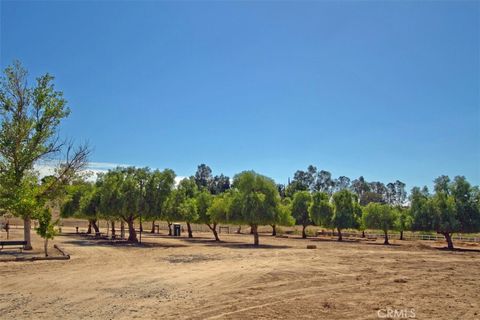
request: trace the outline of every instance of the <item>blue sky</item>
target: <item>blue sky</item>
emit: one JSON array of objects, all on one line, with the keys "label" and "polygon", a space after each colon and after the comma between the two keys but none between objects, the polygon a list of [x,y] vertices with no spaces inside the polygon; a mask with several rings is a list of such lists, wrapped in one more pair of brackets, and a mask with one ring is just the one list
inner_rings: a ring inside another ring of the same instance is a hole
[{"label": "blue sky", "polygon": [[19,58],[33,77],[46,72],[55,74],[57,87],[63,90],[72,110],[71,117],[62,124],[62,134],[80,141],[87,140],[95,148],[91,160],[100,163],[117,163],[173,169],[181,176],[192,175],[199,163],[208,163],[215,173],[233,174],[246,169],[253,169],[284,183],[298,169],[304,169],[310,164],[353,179],[363,174],[367,180],[393,181],[398,178],[410,186],[428,184],[438,175],[464,175],[475,184],[480,184],[480,57],[480,2],[438,1],[203,2],[57,1],[47,2],[1,1],[1,69]]}]

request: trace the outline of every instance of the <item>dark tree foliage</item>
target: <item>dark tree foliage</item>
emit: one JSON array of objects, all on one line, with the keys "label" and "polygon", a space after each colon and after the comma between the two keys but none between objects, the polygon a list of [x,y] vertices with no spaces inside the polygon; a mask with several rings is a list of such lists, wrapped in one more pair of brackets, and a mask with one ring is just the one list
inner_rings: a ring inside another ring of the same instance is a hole
[{"label": "dark tree foliage", "polygon": [[200,164],[198,167],[194,177],[195,182],[197,185],[198,189],[207,188],[208,188],[211,183],[213,179],[212,175],[212,171],[210,167],[205,164]]},{"label": "dark tree foliage", "polygon": [[214,176],[214,177],[211,181],[208,188],[211,194],[216,195],[223,193],[228,190],[230,189],[230,178],[222,174]]},{"label": "dark tree foliage", "polygon": [[360,205],[365,206],[369,204],[370,203],[385,203],[385,201],[384,197],[380,194],[379,194],[375,192],[367,191],[363,193],[360,199]]},{"label": "dark tree foliage", "polygon": [[280,196],[282,200],[283,199],[286,198],[286,188],[284,184],[277,184],[277,188]]},{"label": "dark tree foliage", "polygon": [[334,180],[334,192],[339,192],[337,191],[345,190],[350,188],[351,181],[350,178],[349,178],[345,176],[340,176],[340,177]]},{"label": "dark tree foliage", "polygon": [[315,182],[314,183],[313,191],[323,192],[329,194],[333,193],[333,189],[335,184],[331,174],[330,172],[323,170],[321,170],[321,171],[317,173]]},{"label": "dark tree foliage", "polygon": [[363,176],[360,176],[359,178],[352,181],[351,186],[351,191],[357,195],[359,199],[361,199],[364,193],[370,191],[370,188],[368,184],[365,180]]}]

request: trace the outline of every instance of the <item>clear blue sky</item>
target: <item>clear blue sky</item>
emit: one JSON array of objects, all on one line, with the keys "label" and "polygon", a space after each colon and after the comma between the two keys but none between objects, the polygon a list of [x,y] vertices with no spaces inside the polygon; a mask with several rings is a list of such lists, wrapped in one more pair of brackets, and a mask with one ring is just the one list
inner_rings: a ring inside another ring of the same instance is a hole
[{"label": "clear blue sky", "polygon": [[62,1],[43,2],[1,1],[1,68],[19,58],[34,76],[47,72],[56,76],[56,86],[63,91],[73,112],[62,128],[62,133],[78,140],[89,140],[94,149],[91,161],[108,162],[174,169],[178,175],[192,175],[199,163],[208,163],[216,173],[232,174],[250,168],[284,183],[297,170],[313,164],[334,174],[388,182],[399,178],[410,186],[429,184],[438,175],[464,175],[475,184],[480,183],[480,123],[479,2],[442,1],[240,2],[162,2]]}]

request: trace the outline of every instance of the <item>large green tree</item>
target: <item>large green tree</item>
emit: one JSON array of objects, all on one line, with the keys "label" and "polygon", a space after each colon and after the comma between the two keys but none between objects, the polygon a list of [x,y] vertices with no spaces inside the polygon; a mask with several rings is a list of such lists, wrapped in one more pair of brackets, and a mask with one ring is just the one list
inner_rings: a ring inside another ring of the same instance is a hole
[{"label": "large green tree", "polygon": [[130,167],[126,168],[118,168],[109,171],[100,178],[101,187],[99,191],[100,197],[99,210],[102,214],[112,220],[120,219],[128,225],[129,235],[128,240],[132,242],[138,242],[137,233],[135,229],[135,220],[141,217],[148,218],[148,212],[146,200],[146,188],[149,175],[149,170],[146,168],[139,168]]},{"label": "large green tree", "polygon": [[222,210],[223,206],[222,207],[223,202],[221,196],[217,196],[218,199],[214,209],[210,210],[212,206],[215,199],[208,191],[204,190],[200,191],[196,197],[197,203],[197,209],[198,217],[197,222],[202,223],[207,225],[212,232],[214,236],[216,241],[220,241],[217,230],[218,218],[217,213]]},{"label": "large green tree", "polygon": [[395,224],[395,230],[400,232],[400,240],[404,240],[404,233],[406,230],[410,230],[412,225],[412,222],[411,209],[398,206],[393,209],[397,212],[396,213],[397,218]]},{"label": "large green tree", "polygon": [[199,217],[197,204],[196,202],[196,198],[199,191],[195,181],[193,177],[182,179],[167,199],[163,215],[163,217],[169,225],[169,235],[172,235],[171,228],[172,221],[185,221],[187,225],[188,237],[192,239],[193,235],[191,224],[196,222]]},{"label": "large green tree", "polygon": [[271,225],[278,221],[280,197],[275,182],[271,179],[252,171],[245,171],[238,174],[234,177],[233,184],[232,198],[229,211],[229,222],[241,224],[242,223],[250,225],[252,229],[254,238],[254,245],[259,246],[258,225]]},{"label": "large green tree", "polygon": [[177,187],[177,191],[179,192],[177,200],[180,200],[177,203],[180,215],[187,225],[188,237],[192,239],[193,235],[191,224],[196,222],[198,218],[198,211],[196,200],[197,195],[199,191],[195,179],[192,177],[186,178],[180,181],[179,185]]},{"label": "large green tree", "polygon": [[456,176],[453,182],[446,176],[441,176],[435,180],[434,191],[436,192],[431,196],[426,189],[413,188],[411,194],[411,213],[413,218],[412,229],[424,231],[435,231],[445,237],[449,249],[454,249],[452,238],[452,233],[468,233],[480,231],[480,224],[479,191],[477,187],[472,187],[463,176]]},{"label": "large green tree", "polygon": [[101,216],[100,206],[101,196],[99,190],[96,186],[92,186],[92,188],[88,190],[82,197],[80,203],[80,216],[86,218],[94,229],[97,236],[100,232],[97,222]]},{"label": "large green tree", "polygon": [[312,201],[309,210],[310,216],[312,220],[316,225],[325,227],[329,229],[334,227],[332,223],[334,209],[329,200],[329,196],[327,193],[317,192],[312,193]]},{"label": "large green tree", "polygon": [[[228,192],[214,196],[204,216],[203,215],[202,209],[199,209],[199,221],[204,221],[207,225],[212,231],[214,235],[216,241],[220,241],[217,231],[217,226],[219,222],[223,221],[227,221],[228,217],[231,199],[230,193]],[[199,207],[202,207],[202,202],[206,203],[208,200],[206,196],[203,196],[205,200],[199,201]]]},{"label": "large green tree", "polygon": [[155,233],[155,221],[163,218],[166,201],[174,188],[175,182],[175,175],[174,170],[166,169],[163,171],[155,170],[149,174],[146,184],[145,193],[145,211],[148,219],[152,220],[152,228],[151,233]]},{"label": "large green tree", "polygon": [[[277,226],[291,226],[295,225],[295,220],[292,216],[292,202],[290,198],[286,197],[280,200],[278,216],[276,222],[273,224],[271,224],[272,230],[272,236],[276,236],[277,234]],[[278,190],[278,186],[277,184],[277,188]]]},{"label": "large green tree", "polygon": [[[67,187],[65,196],[61,207],[60,216],[63,218],[69,218],[73,217],[83,219],[87,219],[89,223],[89,231],[92,226],[97,234],[99,231],[97,221],[99,217],[100,210],[99,205],[100,207],[100,189],[92,183],[81,181],[77,181]],[[97,181],[97,185],[101,184]]]},{"label": "large green tree", "polygon": [[338,232],[338,242],[343,240],[341,231],[343,229],[356,227],[357,223],[355,216],[355,209],[354,202],[357,199],[347,190],[341,190],[333,195],[332,200],[334,207],[334,213],[332,219],[332,226],[336,228]]},{"label": "large green tree", "polygon": [[162,211],[162,219],[166,221],[168,225],[169,231],[169,236],[173,236],[172,229],[172,223],[176,221],[183,221],[181,213],[179,209],[180,205],[184,199],[182,192],[175,188],[170,194],[166,200],[165,206]]},{"label": "large green tree", "polygon": [[122,196],[120,192],[120,186],[123,181],[124,175],[121,169],[117,168],[109,171],[105,174],[101,174],[97,179],[97,187],[99,188],[100,196],[100,212],[108,219],[112,222],[112,236],[115,235],[114,221],[120,220],[120,226],[121,238],[124,238],[125,234],[125,221],[121,217]]},{"label": "large green tree", "polygon": [[136,219],[138,219],[143,212],[144,208],[144,191],[143,186],[145,182],[143,172],[139,172],[136,168],[131,167],[129,168],[121,169],[122,176],[122,180],[119,186],[120,200],[120,210],[118,213],[121,219],[127,223],[129,234],[128,241],[134,242],[138,242],[137,233],[134,224]]},{"label": "large green tree", "polygon": [[307,191],[300,191],[294,194],[292,205],[292,215],[295,219],[297,224],[302,225],[302,238],[307,238],[305,228],[312,223],[310,216],[309,209],[312,199],[310,193]]},{"label": "large green tree", "polygon": [[[87,147],[83,146],[75,149],[72,144],[59,139],[58,130],[61,121],[69,115],[70,111],[61,91],[57,91],[53,84],[53,78],[49,73],[39,77],[33,86],[29,86],[27,80],[27,72],[18,61],[6,68],[0,80],[0,116],[1,120],[0,137],[0,196],[2,209],[22,218],[24,222],[24,238],[27,243],[25,249],[32,250],[30,233],[31,229],[31,219],[36,218],[36,214],[41,213],[47,201],[51,201],[53,196],[58,195],[58,190],[66,185],[85,166],[89,152]],[[62,151],[66,154],[56,169],[55,174],[48,184],[36,189],[38,193],[33,194],[25,191],[34,187],[31,183],[33,175],[38,176],[33,167],[43,159],[59,157]],[[39,207],[27,209],[20,203],[31,202],[36,202]]]},{"label": "large green tree", "polygon": [[397,219],[396,212],[391,206],[385,204],[375,203],[373,202],[368,204],[365,208],[364,213],[362,218],[364,227],[366,228],[383,230],[384,234],[384,244],[389,245],[388,231],[394,229],[396,220]]}]

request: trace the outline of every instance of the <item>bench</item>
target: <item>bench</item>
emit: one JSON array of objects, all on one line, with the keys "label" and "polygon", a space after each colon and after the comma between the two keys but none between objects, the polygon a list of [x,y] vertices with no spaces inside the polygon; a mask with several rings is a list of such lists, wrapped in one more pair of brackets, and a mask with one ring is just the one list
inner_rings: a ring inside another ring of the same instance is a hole
[{"label": "bench", "polygon": [[21,246],[21,249],[23,249],[23,247],[28,243],[25,241],[0,241],[1,250],[2,248],[3,250],[4,246]]}]

